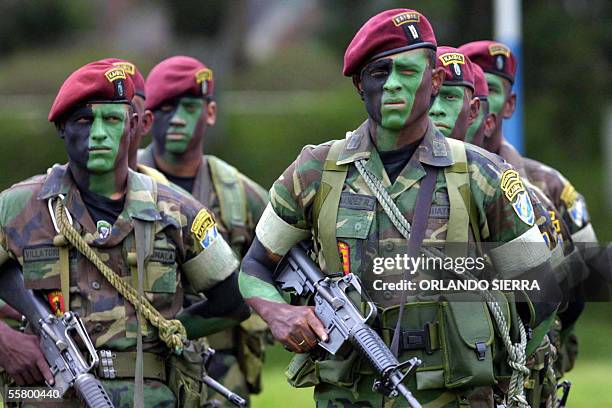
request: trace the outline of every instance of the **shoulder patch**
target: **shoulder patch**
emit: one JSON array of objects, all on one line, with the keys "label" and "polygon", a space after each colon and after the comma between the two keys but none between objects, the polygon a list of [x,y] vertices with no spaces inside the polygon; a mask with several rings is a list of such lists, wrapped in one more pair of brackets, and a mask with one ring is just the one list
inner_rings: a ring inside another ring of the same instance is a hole
[{"label": "shoulder patch", "polygon": [[510,202],[514,211],[523,222],[530,226],[533,226],[535,222],[535,215],[532,204],[518,172],[512,169],[508,169],[502,174],[500,187],[505,196]]},{"label": "shoulder patch", "polygon": [[198,241],[199,241],[203,248],[208,248],[217,237],[218,233],[217,226],[211,214],[205,209],[201,209],[196,216],[193,222],[191,227],[191,231],[195,236]]}]

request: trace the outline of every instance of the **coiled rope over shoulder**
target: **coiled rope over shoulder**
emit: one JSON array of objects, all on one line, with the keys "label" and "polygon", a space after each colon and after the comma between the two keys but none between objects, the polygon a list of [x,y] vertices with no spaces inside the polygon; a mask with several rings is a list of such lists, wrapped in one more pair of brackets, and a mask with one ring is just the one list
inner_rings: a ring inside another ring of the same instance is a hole
[{"label": "coiled rope over shoulder", "polygon": [[101,260],[97,253],[93,250],[70,223],[62,200],[58,198],[55,205],[55,217],[61,234],[83,255],[100,271],[105,278],[135,309],[137,313],[141,315],[155,327],[158,329],[160,339],[172,350],[179,355],[182,352],[184,345],[187,340],[186,329],[179,320],[173,319],[169,320],[162,316],[146,298],[139,295],[136,289],[126,282]]}]

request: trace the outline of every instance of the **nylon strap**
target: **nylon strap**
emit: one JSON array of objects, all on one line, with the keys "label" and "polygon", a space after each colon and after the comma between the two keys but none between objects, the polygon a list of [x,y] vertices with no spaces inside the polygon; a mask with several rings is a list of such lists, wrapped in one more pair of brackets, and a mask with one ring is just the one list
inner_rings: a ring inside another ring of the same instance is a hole
[{"label": "nylon strap", "polygon": [[64,302],[65,311],[68,311],[70,308],[70,281],[69,258],[69,249],[66,241],[66,245],[60,246],[59,251],[60,281],[61,291]]},{"label": "nylon strap", "polygon": [[[245,227],[247,223],[247,205],[246,194],[242,185],[238,180],[238,173],[237,169],[214,156],[208,155],[206,156],[209,166],[213,185],[219,199],[220,213],[222,222],[228,229],[230,236],[230,243],[233,247],[243,244],[242,236],[235,227]],[[240,247],[237,251],[240,252]]]},{"label": "nylon strap", "polygon": [[[134,219],[134,230],[136,243],[137,263],[137,286],[139,296],[144,296],[144,283],[145,265],[153,251],[153,239],[154,241],[153,229],[154,223],[136,219]],[[146,320],[141,313],[137,313],[137,348],[135,372],[134,399],[134,408],[144,408],[144,386],[143,353],[142,326],[146,324]]]},{"label": "nylon strap", "polygon": [[445,255],[453,257],[463,257],[467,255],[468,245],[470,216],[468,208],[470,208],[471,194],[464,195],[461,192],[466,185],[469,193],[469,177],[466,154],[464,143],[453,139],[447,138],[453,156],[454,164],[444,169],[450,205],[450,211],[445,248]]},{"label": "nylon strap", "polygon": [[312,221],[315,239],[323,256],[325,263],[323,270],[327,273],[331,274],[342,271],[341,259],[338,252],[336,232],[337,215],[341,194],[348,170],[348,165],[337,165],[336,162],[346,143],[346,139],[334,141],[329,151],[324,164],[320,186],[314,198]]},{"label": "nylon strap", "polygon": [[[408,241],[407,255],[411,258],[416,258],[419,254],[423,239],[424,239],[436,182],[437,169],[430,166],[424,165],[426,174],[419,187],[415,209],[413,216],[411,232],[409,237],[405,237]],[[390,349],[396,357],[399,355],[399,345],[401,334],[401,325],[407,297],[407,291],[402,291],[397,321],[392,340]],[[408,280],[410,271],[405,269],[403,278]]]}]

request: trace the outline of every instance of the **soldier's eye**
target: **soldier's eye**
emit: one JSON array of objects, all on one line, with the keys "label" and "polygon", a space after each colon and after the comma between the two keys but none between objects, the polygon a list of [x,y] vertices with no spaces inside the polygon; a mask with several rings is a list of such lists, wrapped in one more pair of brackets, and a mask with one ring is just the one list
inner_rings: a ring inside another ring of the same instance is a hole
[{"label": "soldier's eye", "polygon": [[109,115],[104,118],[106,122],[112,124],[116,124],[120,122],[123,119],[116,115]]},{"label": "soldier's eye", "polygon": [[187,112],[192,113],[196,111],[198,107],[198,105],[194,103],[189,103],[187,104],[183,104],[184,107]]},{"label": "soldier's eye", "polygon": [[370,76],[374,78],[379,78],[384,77],[388,75],[388,73],[386,70],[380,69],[373,69],[369,71]]},{"label": "soldier's eye", "polygon": [[161,106],[160,109],[163,112],[171,112],[173,109],[174,108],[172,104],[165,104]]},{"label": "soldier's eye", "polygon": [[82,125],[87,124],[91,122],[91,119],[88,117],[80,117],[75,120],[76,123]]}]

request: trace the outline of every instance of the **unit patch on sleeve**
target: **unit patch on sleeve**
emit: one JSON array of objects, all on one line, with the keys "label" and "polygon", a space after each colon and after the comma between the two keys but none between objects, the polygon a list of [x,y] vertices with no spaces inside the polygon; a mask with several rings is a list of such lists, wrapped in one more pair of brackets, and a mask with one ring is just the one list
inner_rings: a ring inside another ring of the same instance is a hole
[{"label": "unit patch on sleeve", "polygon": [[208,248],[214,241],[219,235],[218,231],[217,226],[211,214],[205,209],[201,209],[196,216],[192,224],[191,228],[191,232],[193,233],[204,249]]},{"label": "unit patch on sleeve", "polygon": [[500,187],[505,196],[510,202],[515,212],[521,220],[529,226],[533,226],[535,222],[535,216],[532,204],[526,191],[519,174],[516,170],[507,170],[502,174]]}]

